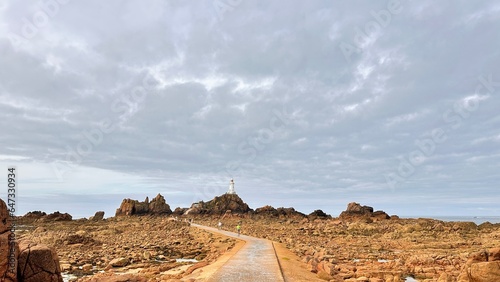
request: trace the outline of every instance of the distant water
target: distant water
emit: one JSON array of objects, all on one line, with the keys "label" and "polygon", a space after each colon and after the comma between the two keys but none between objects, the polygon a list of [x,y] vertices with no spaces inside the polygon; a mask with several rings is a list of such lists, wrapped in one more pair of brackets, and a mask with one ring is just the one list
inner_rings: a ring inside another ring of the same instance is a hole
[{"label": "distant water", "polygon": [[406,216],[401,218],[430,218],[443,221],[454,221],[469,222],[473,222],[479,225],[485,222],[496,223],[500,223],[500,216]]}]

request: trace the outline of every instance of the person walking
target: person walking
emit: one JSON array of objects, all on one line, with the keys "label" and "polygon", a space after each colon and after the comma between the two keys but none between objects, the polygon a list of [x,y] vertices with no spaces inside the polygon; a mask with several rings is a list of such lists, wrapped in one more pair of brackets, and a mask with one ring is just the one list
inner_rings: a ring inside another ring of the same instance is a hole
[{"label": "person walking", "polygon": [[236,228],[237,229],[238,237],[240,236],[241,226],[239,223]]},{"label": "person walking", "polygon": [[222,222],[220,220],[218,223],[218,230],[221,230],[222,226]]}]

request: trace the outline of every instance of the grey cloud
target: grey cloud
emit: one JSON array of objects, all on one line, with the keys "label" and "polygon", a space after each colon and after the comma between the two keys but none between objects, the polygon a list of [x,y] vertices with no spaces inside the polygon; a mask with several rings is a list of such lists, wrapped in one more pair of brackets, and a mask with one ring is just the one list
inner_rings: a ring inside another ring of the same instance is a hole
[{"label": "grey cloud", "polygon": [[[374,14],[386,9],[389,2],[351,2],[297,1],[288,3],[244,1],[220,15],[211,1],[195,4],[182,1],[153,1],[148,3],[112,1],[71,2],[62,6],[33,37],[19,46],[13,45],[7,34],[21,34],[23,26],[40,9],[39,2],[28,6],[10,0],[1,10],[0,31],[0,94],[1,126],[6,129],[0,140],[2,155],[20,155],[29,159],[20,162],[58,163],[68,160],[68,147],[75,152],[80,144],[91,142],[91,150],[65,175],[64,184],[70,185],[78,168],[95,168],[144,177],[144,190],[171,193],[173,202],[186,206],[193,200],[205,200],[226,189],[226,178],[236,177],[238,193],[255,207],[266,204],[309,210],[321,208],[334,214],[343,209],[348,201],[359,201],[398,213],[424,212],[427,208],[437,214],[446,212],[445,206],[455,211],[494,207],[483,199],[496,195],[498,147],[492,136],[498,136],[498,82],[500,78],[497,60],[500,41],[496,40],[495,3],[445,2],[438,6],[431,3],[401,1],[401,12],[391,15],[390,21],[375,33],[366,32],[366,25],[377,21]],[[423,163],[415,166],[415,172],[392,189],[386,183],[385,175],[397,172],[402,160],[408,161],[409,154],[420,149],[416,141],[430,138],[430,132],[437,128],[444,129],[448,140],[436,145]],[[342,42],[353,45],[360,29],[372,40],[347,59],[339,46]],[[454,105],[475,94],[489,96],[479,102],[477,109],[458,113]],[[481,76],[491,75],[496,90],[476,92]],[[134,194],[137,186],[117,184],[121,195]],[[105,120],[115,126],[110,133],[99,132]],[[86,135],[90,132],[102,135],[102,141],[92,143]],[[476,191],[477,200],[465,203],[472,191]],[[111,197],[98,202],[110,208]],[[67,196],[64,201],[78,201],[77,197]],[[28,187],[35,190],[37,177]]]}]

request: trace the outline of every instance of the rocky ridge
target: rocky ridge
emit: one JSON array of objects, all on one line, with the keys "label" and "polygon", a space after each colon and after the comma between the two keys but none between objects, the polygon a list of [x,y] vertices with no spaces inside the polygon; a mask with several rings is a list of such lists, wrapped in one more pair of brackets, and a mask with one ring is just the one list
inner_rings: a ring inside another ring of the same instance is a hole
[{"label": "rocky ridge", "polygon": [[50,214],[40,211],[32,211],[19,218],[19,220],[24,221],[32,221],[36,220],[41,221],[70,221],[72,220],[72,216],[70,214],[66,213],[62,213],[58,211],[55,212]]}]

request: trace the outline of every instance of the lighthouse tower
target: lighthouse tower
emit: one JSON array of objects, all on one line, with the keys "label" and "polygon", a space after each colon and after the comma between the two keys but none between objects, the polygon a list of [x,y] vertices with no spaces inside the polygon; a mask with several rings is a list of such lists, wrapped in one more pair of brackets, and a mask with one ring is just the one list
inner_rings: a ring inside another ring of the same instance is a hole
[{"label": "lighthouse tower", "polygon": [[236,193],[234,189],[234,181],[232,178],[230,181],[229,189],[227,193],[228,194],[236,194]]}]

